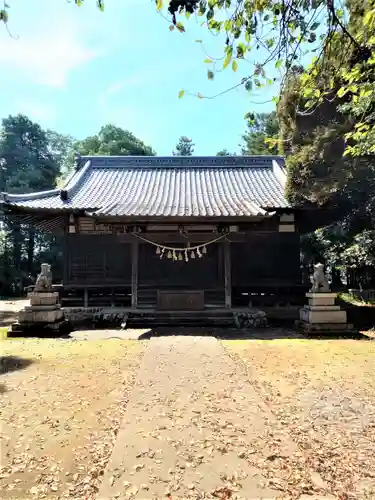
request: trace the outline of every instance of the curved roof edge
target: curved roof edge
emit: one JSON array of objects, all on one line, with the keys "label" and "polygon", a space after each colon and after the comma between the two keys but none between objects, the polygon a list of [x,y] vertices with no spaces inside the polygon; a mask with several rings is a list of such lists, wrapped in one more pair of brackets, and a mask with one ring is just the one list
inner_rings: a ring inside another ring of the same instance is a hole
[{"label": "curved roof edge", "polygon": [[91,161],[86,161],[84,167],[74,172],[68,179],[65,184],[62,188],[56,188],[51,190],[22,194],[11,194],[4,192],[0,194],[0,201],[5,203],[9,202],[26,201],[37,200],[42,198],[46,198],[58,195],[60,195],[62,191],[67,191],[67,197],[69,197],[70,193],[79,186],[85,175],[89,169],[91,165]]}]

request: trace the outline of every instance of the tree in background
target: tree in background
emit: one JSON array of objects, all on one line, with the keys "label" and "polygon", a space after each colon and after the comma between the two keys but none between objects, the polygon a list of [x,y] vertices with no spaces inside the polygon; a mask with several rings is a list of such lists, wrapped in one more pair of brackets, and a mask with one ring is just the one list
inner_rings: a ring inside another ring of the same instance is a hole
[{"label": "tree in background", "polygon": [[130,132],[114,125],[108,124],[101,128],[98,134],[89,137],[75,144],[76,151],[81,154],[90,155],[102,155],[147,156],[154,156],[155,154],[152,148],[136,137]]},{"label": "tree in background", "polygon": [[24,115],[19,115],[15,116],[10,116],[2,121],[2,125],[0,133],[0,155],[2,163],[2,175],[0,187],[2,191],[8,190],[13,193],[28,192],[39,190],[48,189],[54,186],[56,177],[59,171],[59,166],[50,150],[47,135],[38,124],[33,122]]},{"label": "tree in background", "polygon": [[192,156],[194,152],[194,150],[195,144],[191,141],[193,140],[185,136],[181,136],[176,146],[175,151],[173,151],[173,155],[176,156]]},{"label": "tree in background", "polygon": [[243,155],[262,155],[277,154],[277,145],[269,142],[270,139],[277,139],[279,134],[279,127],[276,112],[272,112],[270,113],[248,114],[247,126],[247,130],[243,136],[242,136],[244,143],[241,149]]},{"label": "tree in background", "polygon": [[[130,132],[112,125],[103,126],[97,135],[89,137],[82,141],[76,141],[71,136],[60,134],[51,130],[44,131],[41,127],[25,116],[20,115],[4,118],[0,132],[0,190],[12,193],[24,193],[51,189],[64,180],[74,167],[75,152],[85,155],[155,155],[154,151]],[[51,234],[37,232],[31,227],[19,222],[18,218],[6,216],[4,224],[0,228],[0,294],[20,293],[24,285],[28,283],[28,275],[35,277],[43,261],[51,264],[55,278],[61,277],[62,243],[59,237]]]},{"label": "tree in background", "polygon": [[60,174],[63,177],[67,175],[71,166],[74,162],[74,158],[75,154],[74,151],[76,142],[77,142],[75,138],[69,135],[61,134],[55,131],[47,129],[46,132],[46,136],[48,141],[49,149],[55,161],[59,166]]},{"label": "tree in background", "polygon": [[[362,125],[365,123],[374,129],[375,123],[375,94],[371,90],[374,84],[374,71],[371,75],[368,70],[369,58],[363,63],[357,47],[346,46],[344,33],[338,33],[331,40],[324,58],[315,64],[316,73],[312,75],[310,69],[291,72],[285,84],[276,110],[280,125],[279,147],[285,155],[288,175],[287,195],[292,204],[299,206],[314,203],[335,209],[335,220],[311,236],[310,243],[314,238],[314,246],[319,248],[327,263],[336,268],[364,268],[375,263],[375,249],[373,243],[375,236],[375,155],[371,146],[371,131],[367,130],[365,136],[361,138]],[[349,6],[350,20],[347,27],[354,36],[362,32],[371,10],[364,8],[370,4],[353,0]],[[313,82],[315,86],[313,94],[325,96],[308,112],[303,111],[312,106],[311,95],[306,95],[306,90]],[[347,78],[353,71],[357,72],[357,79],[353,78],[349,90],[346,85]],[[367,94],[362,93],[361,88],[367,88]],[[347,48],[343,60],[343,47]],[[359,109],[362,114],[358,122]]]},{"label": "tree in background", "polygon": [[220,151],[216,153],[216,156],[236,156],[236,153],[232,153],[230,152],[226,149],[224,149],[220,150]]},{"label": "tree in background", "polygon": [[[0,156],[2,164],[1,190],[16,193],[46,190],[54,187],[60,170],[60,166],[51,151],[46,132],[24,115],[16,115],[3,119],[0,134]],[[18,219],[13,217],[5,217],[4,223],[2,227],[1,243],[2,274],[1,278],[2,288],[9,292],[12,286],[14,291],[25,283],[29,274],[35,274],[35,257],[42,245],[47,246],[49,255],[53,255],[53,241],[50,237],[49,242],[41,235],[36,234],[32,227],[20,223]]]}]

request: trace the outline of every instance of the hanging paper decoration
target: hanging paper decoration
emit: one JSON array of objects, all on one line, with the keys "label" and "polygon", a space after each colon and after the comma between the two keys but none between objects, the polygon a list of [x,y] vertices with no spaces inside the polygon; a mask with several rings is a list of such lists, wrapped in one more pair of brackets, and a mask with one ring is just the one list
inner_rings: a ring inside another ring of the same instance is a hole
[{"label": "hanging paper decoration", "polygon": [[228,237],[224,234],[202,245],[190,246],[190,242],[187,242],[187,246],[184,248],[162,246],[147,239],[143,237],[135,232],[131,233],[139,239],[156,247],[156,254],[158,254],[161,260],[166,253],[167,258],[170,259],[188,262],[190,257],[190,259],[200,258],[207,253],[207,245],[211,244]]}]

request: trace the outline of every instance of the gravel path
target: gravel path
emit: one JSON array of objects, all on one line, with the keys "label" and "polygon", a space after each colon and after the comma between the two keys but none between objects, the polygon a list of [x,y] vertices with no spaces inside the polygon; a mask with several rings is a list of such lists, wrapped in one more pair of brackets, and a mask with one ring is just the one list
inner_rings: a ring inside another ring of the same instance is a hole
[{"label": "gravel path", "polygon": [[264,462],[279,455],[289,456],[295,452],[295,446],[285,433],[278,436],[273,417],[262,402],[245,374],[226,353],[220,343],[212,337],[161,337],[151,339],[143,358],[136,383],[123,420],[112,456],[107,468],[99,494],[99,499],[124,498],[148,499],[163,498],[206,498],[275,498],[279,493],[276,478],[265,473]]}]

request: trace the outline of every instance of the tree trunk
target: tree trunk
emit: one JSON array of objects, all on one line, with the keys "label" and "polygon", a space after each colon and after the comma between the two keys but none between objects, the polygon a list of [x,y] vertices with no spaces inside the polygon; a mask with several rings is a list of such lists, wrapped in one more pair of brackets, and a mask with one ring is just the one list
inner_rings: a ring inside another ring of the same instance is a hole
[{"label": "tree trunk", "polygon": [[33,228],[29,227],[29,235],[27,247],[27,271],[29,275],[32,275],[34,270],[34,259],[35,239],[35,234]]}]

